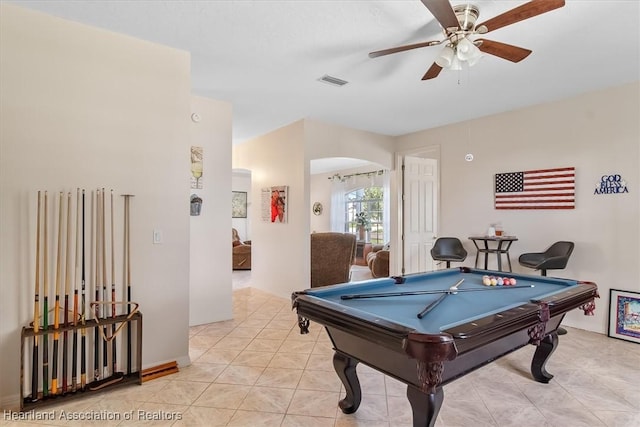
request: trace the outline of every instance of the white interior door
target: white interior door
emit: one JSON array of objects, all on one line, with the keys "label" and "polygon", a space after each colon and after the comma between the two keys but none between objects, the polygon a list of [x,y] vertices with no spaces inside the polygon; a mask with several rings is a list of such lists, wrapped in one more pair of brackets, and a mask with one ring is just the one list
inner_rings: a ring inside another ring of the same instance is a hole
[{"label": "white interior door", "polygon": [[403,274],[407,274],[435,270],[435,264],[431,258],[430,251],[436,238],[437,225],[438,173],[438,160],[432,159],[405,156],[403,165]]}]

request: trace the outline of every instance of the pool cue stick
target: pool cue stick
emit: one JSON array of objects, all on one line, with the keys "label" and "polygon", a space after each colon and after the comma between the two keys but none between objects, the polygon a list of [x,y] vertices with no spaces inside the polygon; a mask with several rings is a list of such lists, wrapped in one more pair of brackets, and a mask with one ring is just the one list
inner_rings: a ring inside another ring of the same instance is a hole
[{"label": "pool cue stick", "polygon": [[438,298],[438,299],[429,304],[419,313],[417,315],[418,318],[421,319],[427,314],[431,311],[446,298],[449,294],[450,293],[442,293]]},{"label": "pool cue stick", "polygon": [[77,366],[78,334],[77,330],[78,318],[78,285],[79,275],[80,253],[80,217],[81,213],[80,208],[80,189],[77,187],[76,204],[76,222],[75,231],[76,235],[75,244],[75,260],[74,281],[73,304],[73,310],[72,314],[74,330],[73,328],[72,351],[72,373],[71,392],[77,392]]},{"label": "pool cue stick", "polygon": [[[106,240],[106,205],[105,192],[104,187],[98,199],[99,206],[98,211],[99,220],[96,228],[96,232],[99,242],[97,246],[98,257],[96,259],[99,266],[97,269],[97,282],[102,278],[103,294],[103,300],[95,302],[96,311],[99,311],[98,307],[102,305],[104,306],[108,305],[107,289]],[[89,385],[89,390],[99,390],[106,387],[121,381],[124,377],[123,373],[114,372],[108,377],[108,354],[107,347],[109,342],[115,339],[114,335],[107,337],[108,329],[105,323],[102,330],[103,370],[103,378]],[[107,319],[107,310],[105,306],[102,318]],[[99,289],[99,283],[95,286]]]},{"label": "pool cue stick", "polygon": [[[124,250],[125,254],[124,259],[125,277],[127,289],[127,314],[130,315],[131,311],[131,281],[130,258],[130,199],[133,195],[124,195],[125,199],[124,212],[124,235],[125,239]],[[132,370],[131,368],[132,362],[132,339],[131,335],[132,331],[131,323],[130,320],[127,324],[127,374],[131,374]]]},{"label": "pool cue stick", "polygon": [[36,248],[35,271],[35,285],[34,308],[34,318],[33,322],[34,340],[32,358],[31,399],[32,403],[38,400],[38,383],[39,371],[38,367],[39,355],[39,339],[38,335],[40,318],[39,320],[39,308],[40,266],[40,239],[41,207],[41,192],[37,191],[37,214],[36,237]]},{"label": "pool cue stick", "polygon": [[85,290],[86,284],[85,277],[85,191],[83,188],[82,193],[82,240],[81,244],[82,248],[81,261],[81,323],[83,326],[81,330],[81,378],[80,382],[82,391],[86,386],[86,329],[84,326],[86,323],[86,299]]},{"label": "pool cue stick", "polygon": [[[114,228],[114,207],[113,188],[110,193],[111,223],[111,274],[111,279],[112,283],[111,285],[112,313],[111,311],[112,318],[116,318],[116,304],[115,306],[116,298],[115,271],[115,251]],[[112,375],[115,375],[117,371],[117,357],[116,328],[115,322],[114,324],[113,322],[111,335],[112,337]]]},{"label": "pool cue stick", "polygon": [[63,209],[64,201],[63,192],[59,192],[59,201],[58,218],[59,216],[57,235],[58,235],[57,246],[56,267],[55,290],[54,317],[53,350],[52,381],[51,382],[51,394],[55,396],[58,392],[58,367],[59,337],[60,315],[59,317],[60,303],[60,291],[62,276],[62,243],[63,239],[62,235],[63,221]]},{"label": "pool cue stick", "polygon": [[[63,324],[65,327],[69,325],[69,319],[68,315],[69,311],[69,298],[71,279],[71,250],[72,228],[71,218],[72,200],[72,193],[68,192],[67,204],[66,251],[65,283],[64,306]],[[66,394],[68,386],[68,355],[69,349],[68,336],[68,332],[65,328],[63,335],[62,372],[62,394]]]},{"label": "pool cue stick", "polygon": [[[107,291],[107,283],[106,246],[106,215],[105,207],[106,203],[105,194],[105,190],[103,187],[102,192],[102,199],[101,206],[102,212],[101,219],[101,242],[102,246],[101,250],[102,264],[101,262],[102,282],[103,290],[102,297],[105,302],[108,302]],[[103,327],[103,338],[104,342],[102,343],[103,347],[103,378],[106,378],[108,373],[108,352],[107,327],[105,323]],[[104,305],[102,312],[103,318],[107,319],[107,307]]]},{"label": "pool cue stick", "polygon": [[43,397],[48,396],[49,392],[48,378],[49,374],[48,365],[48,336],[47,332],[48,328],[48,258],[48,246],[47,242],[48,238],[48,194],[45,190],[44,197],[43,250],[43,330],[45,331],[43,337]]},{"label": "pool cue stick", "polygon": [[[100,190],[97,188],[95,195],[95,215],[92,215],[92,219],[95,223],[95,230],[94,228],[94,224],[92,224],[92,234],[94,234],[92,245],[94,253],[92,255],[93,269],[92,273],[95,291],[95,298],[97,303],[100,298],[99,292],[98,273],[98,261],[99,257],[98,250],[99,245],[98,241],[99,237],[98,229],[99,217],[99,211]],[[96,381],[100,378],[99,371],[100,343],[99,326],[94,327],[94,381]],[[95,319],[99,319],[99,311],[97,307],[93,311],[93,315]],[[94,204],[92,199],[92,209]]]},{"label": "pool cue stick", "polygon": [[424,295],[463,292],[469,292],[492,291],[511,289],[528,288],[532,288],[536,285],[525,285],[521,286],[490,286],[479,288],[458,289],[457,291],[452,291],[448,289],[441,290],[421,291],[394,292],[382,293],[358,294],[341,295],[343,296],[339,297],[343,300],[358,299],[377,298],[401,296]]},{"label": "pool cue stick", "polygon": [[460,279],[459,281],[448,289],[449,292],[444,293],[435,301],[429,304],[419,313],[417,315],[418,318],[421,319],[438,305],[449,295],[453,293],[457,293],[459,284],[460,285],[463,283],[465,279]]}]

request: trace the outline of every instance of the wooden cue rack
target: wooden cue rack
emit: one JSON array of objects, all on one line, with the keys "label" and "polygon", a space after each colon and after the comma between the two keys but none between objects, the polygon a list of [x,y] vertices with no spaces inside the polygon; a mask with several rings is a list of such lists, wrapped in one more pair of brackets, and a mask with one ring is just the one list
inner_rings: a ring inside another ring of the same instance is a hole
[{"label": "wooden cue rack", "polygon": [[[43,396],[41,391],[38,392],[38,399],[34,402],[32,397],[24,395],[25,374],[31,377],[31,372],[25,373],[25,357],[30,361],[31,354],[25,348],[32,349],[35,335],[41,337],[46,333],[51,338],[55,330],[50,326],[46,331],[41,328],[35,333],[33,327],[22,327],[21,341],[20,396],[20,412],[28,411],[46,405],[62,402],[71,399],[111,390],[130,384],[142,384],[142,314],[139,310],[132,314],[123,314],[113,317],[100,318],[99,323],[92,319],[87,319],[85,324],[76,324],[60,325],[56,332],[61,334],[66,331],[82,333],[82,329],[86,329],[87,345],[87,350],[93,349],[93,329],[98,326],[102,328],[108,325],[125,324],[121,326],[132,325],[132,335],[135,351],[132,348],[132,367],[127,367],[126,363],[122,363],[120,369],[125,368],[116,381],[102,386],[98,389],[92,390],[91,385],[104,379],[88,381],[94,376],[94,358],[89,359],[89,353],[86,354],[86,375],[87,381],[84,389],[80,389],[80,370],[78,369],[78,382],[76,391],[71,391],[70,384],[67,393]],[[38,375],[42,375],[42,366],[40,357],[38,369]],[[51,367],[51,353],[49,353],[49,367]],[[103,346],[107,342],[102,340]]]}]

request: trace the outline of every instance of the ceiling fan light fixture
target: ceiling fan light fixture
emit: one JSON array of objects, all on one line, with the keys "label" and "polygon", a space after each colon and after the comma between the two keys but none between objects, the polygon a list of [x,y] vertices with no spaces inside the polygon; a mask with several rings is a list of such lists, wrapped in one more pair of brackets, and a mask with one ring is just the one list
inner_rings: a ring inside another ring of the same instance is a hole
[{"label": "ceiling fan light fixture", "polygon": [[459,71],[462,70],[462,61],[459,60],[457,56],[454,56],[448,69],[455,71]]},{"label": "ceiling fan light fixture", "polygon": [[460,4],[454,5],[454,0],[421,0],[424,5],[439,23],[444,35],[444,39],[411,44],[368,53],[370,58],[446,43],[446,45],[437,56],[434,62],[424,75],[421,80],[429,80],[438,76],[442,69],[461,70],[465,64],[473,67],[486,53],[515,63],[524,60],[532,51],[514,45],[481,39],[473,40],[476,36],[484,34],[557,9],[565,5],[565,0],[533,0],[525,1],[521,4],[482,23],[477,23],[480,14],[477,6],[470,4]]},{"label": "ceiling fan light fixture", "polygon": [[467,62],[468,65],[471,66],[475,65],[480,59],[483,55],[479,48],[471,41],[466,37],[459,40],[456,46],[456,58],[462,62]]},{"label": "ceiling fan light fixture", "polygon": [[481,51],[478,50],[477,55],[474,55],[467,59],[467,62],[470,67],[476,65],[484,55],[482,55]]},{"label": "ceiling fan light fixture", "polygon": [[455,53],[452,45],[448,44],[443,49],[436,59],[435,62],[437,65],[443,68],[449,68],[455,58]]},{"label": "ceiling fan light fixture", "polygon": [[479,48],[472,42],[466,37],[459,40],[456,49],[456,54],[459,60],[463,61],[467,61],[471,62],[472,59],[477,60],[481,55]]}]

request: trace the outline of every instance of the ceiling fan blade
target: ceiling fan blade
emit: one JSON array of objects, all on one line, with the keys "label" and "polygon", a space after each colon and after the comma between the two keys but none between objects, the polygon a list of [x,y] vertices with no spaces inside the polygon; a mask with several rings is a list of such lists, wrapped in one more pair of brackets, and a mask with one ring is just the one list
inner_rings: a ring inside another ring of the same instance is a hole
[{"label": "ceiling fan blade", "polygon": [[422,78],[422,80],[425,80],[432,79],[438,76],[442,69],[443,68],[439,66],[434,62]]},{"label": "ceiling fan blade", "polygon": [[369,58],[374,58],[395,53],[401,52],[418,48],[427,47],[440,44],[443,42],[441,41],[428,41],[414,44],[401,46],[382,50],[369,53]]},{"label": "ceiling fan blade", "polygon": [[531,50],[490,40],[480,39],[475,42],[481,42],[478,47],[482,52],[496,56],[510,61],[516,63],[521,61],[533,52]]},{"label": "ceiling fan blade", "polygon": [[459,23],[454,11],[449,1],[450,0],[421,0],[422,2],[433,15],[440,24],[444,29],[451,28],[457,29],[459,27]]},{"label": "ceiling fan blade", "polygon": [[565,6],[565,0],[533,0],[529,2],[508,11],[502,14],[488,20],[476,26],[478,29],[483,26],[487,29],[484,33],[498,29],[512,24],[553,10]]}]

